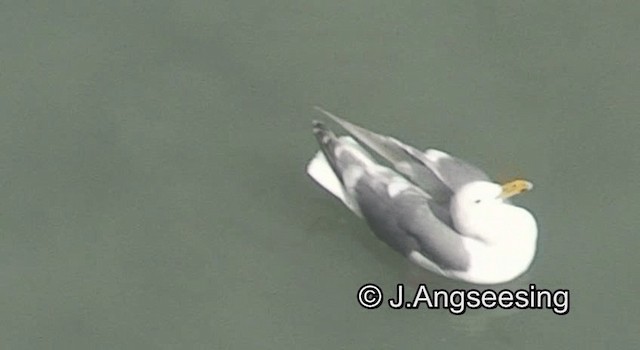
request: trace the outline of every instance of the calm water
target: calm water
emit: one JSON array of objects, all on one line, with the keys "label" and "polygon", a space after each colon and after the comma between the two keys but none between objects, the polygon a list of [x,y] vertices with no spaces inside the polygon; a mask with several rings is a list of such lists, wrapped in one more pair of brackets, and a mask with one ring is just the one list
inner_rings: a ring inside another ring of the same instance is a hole
[{"label": "calm water", "polygon": [[[637,2],[571,1],[404,1],[242,2],[193,0],[163,1],[147,6],[133,2],[11,2],[0,5],[0,268],[1,344],[6,349],[144,349],[270,349],[473,348],[477,349],[636,348],[640,340],[639,264],[640,112],[640,6]],[[539,253],[530,273],[518,283],[571,291],[571,313],[561,317],[548,310],[470,313],[456,317],[445,311],[365,310],[356,304],[356,290],[370,281],[391,292],[396,283],[456,288],[467,287],[419,271],[370,235],[367,227],[304,175],[304,165],[317,149],[309,128],[316,103],[370,129],[396,136],[420,148],[437,147],[479,164],[498,180],[522,175],[536,183],[535,191],[517,200],[536,214],[540,227]]]}]

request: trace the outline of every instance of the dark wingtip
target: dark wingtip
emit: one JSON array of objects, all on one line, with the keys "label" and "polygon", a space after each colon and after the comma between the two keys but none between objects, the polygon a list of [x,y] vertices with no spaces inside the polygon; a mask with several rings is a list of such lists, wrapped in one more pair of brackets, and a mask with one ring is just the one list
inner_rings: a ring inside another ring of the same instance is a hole
[{"label": "dark wingtip", "polygon": [[313,123],[313,133],[318,141],[321,145],[326,145],[331,142],[331,141],[334,137],[333,133],[326,127],[324,123],[317,120],[313,120],[312,125]]},{"label": "dark wingtip", "polygon": [[327,131],[326,130],[326,128],[323,122],[317,120],[313,120],[312,123],[313,129],[313,133],[316,134]]}]

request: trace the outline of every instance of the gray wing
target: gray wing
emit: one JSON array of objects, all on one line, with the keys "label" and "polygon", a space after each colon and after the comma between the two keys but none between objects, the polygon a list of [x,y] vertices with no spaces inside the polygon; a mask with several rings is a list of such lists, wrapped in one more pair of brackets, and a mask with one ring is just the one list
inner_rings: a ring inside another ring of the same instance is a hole
[{"label": "gray wing", "polygon": [[462,242],[463,238],[447,223],[438,217],[433,208],[438,208],[438,204],[431,199],[421,190],[414,186],[394,195],[389,195],[389,185],[395,181],[394,176],[399,178],[401,176],[388,169],[388,173],[384,175],[378,174],[366,174],[358,182],[355,187],[355,198],[358,203],[363,216],[376,236],[396,250],[407,256],[414,251],[419,252],[442,269],[464,271],[469,267],[469,256]]},{"label": "gray wing", "polygon": [[444,152],[434,149],[427,149],[424,153],[413,149],[417,152],[411,152],[411,155],[415,161],[420,163],[432,170],[435,175],[454,192],[462,186],[470,182],[477,181],[491,181],[489,177],[485,172],[473,165],[458,158],[452,156]]},{"label": "gray wing", "polygon": [[490,181],[489,177],[480,169],[464,161],[437,150],[428,150],[423,152],[392,137],[378,134],[344,120],[319,107],[315,108],[339,124],[361,142],[392,163],[397,171],[407,176],[410,180],[423,189],[435,200],[441,203],[446,203],[454,192],[463,185],[469,182],[481,180]]}]

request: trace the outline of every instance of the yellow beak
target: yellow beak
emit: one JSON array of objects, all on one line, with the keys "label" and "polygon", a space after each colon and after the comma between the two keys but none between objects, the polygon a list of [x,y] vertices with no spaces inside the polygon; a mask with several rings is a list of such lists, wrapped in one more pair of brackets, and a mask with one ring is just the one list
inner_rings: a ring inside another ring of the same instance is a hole
[{"label": "yellow beak", "polygon": [[502,185],[502,191],[500,197],[504,199],[509,198],[513,196],[530,190],[533,188],[533,184],[529,181],[518,179],[519,180],[514,180],[506,183]]}]

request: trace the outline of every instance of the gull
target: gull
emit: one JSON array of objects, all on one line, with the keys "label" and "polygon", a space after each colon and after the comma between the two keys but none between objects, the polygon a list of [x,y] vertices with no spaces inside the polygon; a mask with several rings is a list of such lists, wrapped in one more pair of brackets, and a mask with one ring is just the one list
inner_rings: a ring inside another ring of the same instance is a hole
[{"label": "gull", "polygon": [[[476,284],[496,284],[511,281],[527,271],[535,256],[538,232],[535,218],[527,209],[511,204],[511,196],[533,189],[529,181],[519,179],[500,184],[493,182],[484,171],[471,164],[437,149],[428,149],[423,152],[392,137],[378,134],[344,120],[319,107],[315,108],[337,123],[351,135],[337,136],[320,121],[313,120],[313,131],[320,149],[306,167],[307,173],[322,187],[339,199],[356,215],[365,220],[371,230],[379,239],[420,267],[449,278]],[[370,149],[390,163],[394,168],[378,163],[364,146]]]}]

